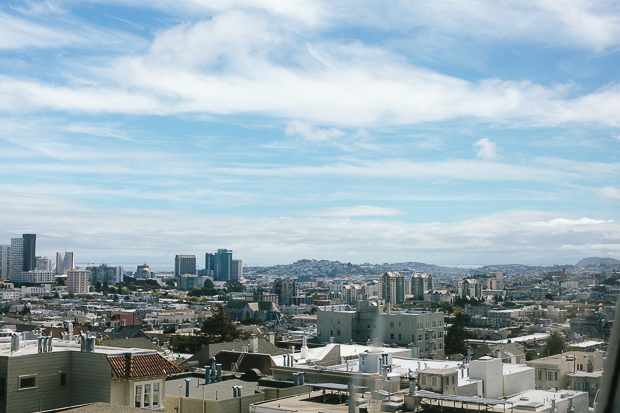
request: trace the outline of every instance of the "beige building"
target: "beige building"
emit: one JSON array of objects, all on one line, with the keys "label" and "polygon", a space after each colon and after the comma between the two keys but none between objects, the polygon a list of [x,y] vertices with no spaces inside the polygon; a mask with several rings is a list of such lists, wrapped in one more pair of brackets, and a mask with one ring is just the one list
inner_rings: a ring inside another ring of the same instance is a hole
[{"label": "beige building", "polygon": [[405,302],[405,289],[404,276],[398,272],[386,272],[379,277],[378,296],[387,302],[391,302],[393,304],[399,304]]},{"label": "beige building", "polygon": [[536,389],[549,389],[553,388],[560,389],[568,389],[570,385],[569,374],[580,371],[588,371],[588,364],[591,364],[590,371],[602,370],[604,361],[603,352],[580,352],[572,351],[556,355],[526,362],[527,366],[535,368],[535,377]]},{"label": "beige building", "polygon": [[426,390],[441,394],[456,395],[458,394],[458,377],[459,372],[457,370],[439,369],[429,369],[418,372],[418,385],[420,390]]},{"label": "beige building", "polygon": [[420,311],[392,311],[386,306],[380,306],[376,301],[357,301],[356,308],[346,305],[337,305],[317,307],[317,339],[322,342],[333,341],[339,343],[357,342],[355,343],[392,344],[400,346],[418,346],[420,357],[429,357],[444,354],[444,312]]},{"label": "beige building", "polygon": [[89,290],[89,281],[90,271],[77,267],[67,271],[67,291],[74,294],[81,295],[88,294]]}]

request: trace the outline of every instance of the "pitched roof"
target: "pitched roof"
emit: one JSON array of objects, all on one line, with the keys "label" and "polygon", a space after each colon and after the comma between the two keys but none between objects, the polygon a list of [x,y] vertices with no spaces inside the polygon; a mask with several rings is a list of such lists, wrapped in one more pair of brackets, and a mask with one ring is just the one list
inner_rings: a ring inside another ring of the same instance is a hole
[{"label": "pitched roof", "polygon": [[[62,339],[62,332],[68,333],[70,331],[64,327],[42,327],[41,329],[44,335],[48,335],[51,333],[54,338]],[[86,333],[90,332],[90,326],[73,326],[73,335],[78,335],[83,332]]]},{"label": "pitched roof", "polygon": [[[129,378],[155,376],[179,373],[182,371],[179,368],[166,359],[158,352],[153,354],[145,354],[137,355],[129,354],[118,356],[108,356],[108,360],[117,376],[123,378]],[[126,367],[129,360],[129,368]]]},{"label": "pitched roof", "polygon": [[126,326],[135,325],[140,325],[141,323],[133,314],[123,313],[119,313],[112,315],[112,317],[105,320],[109,322],[116,321],[124,321]]}]

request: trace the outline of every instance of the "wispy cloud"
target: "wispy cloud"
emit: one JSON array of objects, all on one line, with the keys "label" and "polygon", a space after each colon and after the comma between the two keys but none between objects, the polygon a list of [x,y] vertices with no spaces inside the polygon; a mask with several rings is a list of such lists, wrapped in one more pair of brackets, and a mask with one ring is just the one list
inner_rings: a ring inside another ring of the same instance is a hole
[{"label": "wispy cloud", "polygon": [[606,198],[618,200],[620,200],[620,190],[616,188],[607,186],[607,187],[600,188],[597,192],[601,197]]},{"label": "wispy cloud", "polygon": [[311,142],[325,142],[342,137],[346,134],[341,130],[334,128],[320,128],[301,121],[292,121],[287,126],[285,131],[286,135],[293,136],[299,136]]},{"label": "wispy cloud", "polygon": [[392,217],[392,216],[405,215],[405,211],[395,208],[389,208],[364,205],[357,205],[359,206],[343,207],[336,207],[321,209],[313,211],[302,211],[298,214],[309,216],[322,217],[342,217],[346,218],[353,217],[379,216]]}]

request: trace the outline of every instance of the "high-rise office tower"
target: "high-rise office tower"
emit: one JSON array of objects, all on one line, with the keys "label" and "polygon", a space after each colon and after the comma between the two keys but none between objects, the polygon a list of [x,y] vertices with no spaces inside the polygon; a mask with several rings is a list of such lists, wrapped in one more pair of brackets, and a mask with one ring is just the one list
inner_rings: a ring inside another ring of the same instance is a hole
[{"label": "high-rise office tower", "polygon": [[195,275],[196,273],[196,259],[195,255],[175,255],[175,277],[180,277],[178,276],[188,274]]},{"label": "high-rise office tower", "polygon": [[211,253],[206,253],[205,256],[205,266],[206,274],[203,275],[214,276],[215,272],[215,254]]},{"label": "high-rise office tower", "polygon": [[219,249],[215,255],[215,264],[214,279],[216,280],[225,281],[233,279],[232,276],[232,251],[224,249]]},{"label": "high-rise office tower", "polygon": [[54,282],[54,274],[51,270],[51,259],[44,257],[45,258],[38,257],[39,261],[39,265],[37,268],[36,245],[36,234],[23,234],[22,238],[12,238],[9,256],[9,279],[16,282],[32,284],[49,284]]},{"label": "high-rise office tower", "polygon": [[12,238],[11,243],[9,259],[9,280],[17,282],[21,282],[21,275],[23,271],[23,252],[24,238]]},{"label": "high-rise office tower", "polygon": [[29,271],[36,270],[36,234],[23,234],[23,271]]},{"label": "high-rise office tower", "polygon": [[239,259],[233,259],[232,262],[232,269],[231,273],[232,275],[232,279],[237,280],[244,278],[243,277],[243,261]]},{"label": "high-rise office tower", "polygon": [[57,252],[56,262],[56,266],[55,275],[62,275],[67,274],[67,272],[75,267],[74,262],[74,256],[73,252]]},{"label": "high-rise office tower", "polygon": [[89,290],[89,271],[78,267],[72,269],[67,272],[67,290],[69,293],[80,294],[88,294]]},{"label": "high-rise office tower", "polygon": [[7,279],[9,276],[9,263],[10,245],[0,245],[0,279]]}]

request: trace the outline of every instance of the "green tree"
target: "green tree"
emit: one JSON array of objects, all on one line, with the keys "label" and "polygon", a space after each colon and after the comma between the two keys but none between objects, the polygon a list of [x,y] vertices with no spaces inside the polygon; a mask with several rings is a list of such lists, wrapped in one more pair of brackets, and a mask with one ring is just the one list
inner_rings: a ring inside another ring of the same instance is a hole
[{"label": "green tree", "polygon": [[545,296],[545,300],[546,299],[553,301],[554,297],[553,294],[549,293],[548,292]]},{"label": "green tree", "polygon": [[454,323],[458,324],[461,326],[466,326],[469,324],[470,320],[470,316],[463,312],[462,312],[455,314],[454,321]]},{"label": "green tree", "polygon": [[184,336],[179,335],[172,337],[170,345],[171,349],[175,352],[194,353],[204,346],[213,343],[229,342],[239,338],[241,333],[233,323],[231,319],[226,315],[222,306],[218,305],[213,311],[213,315],[204,321],[200,331],[196,335]]},{"label": "green tree", "polygon": [[209,289],[210,289],[214,288],[214,284],[212,280],[208,278],[207,278],[204,283],[203,287]]},{"label": "green tree", "polygon": [[98,292],[102,292],[102,285],[100,281],[97,281],[94,287],[95,291]]},{"label": "green tree", "polygon": [[467,355],[467,346],[466,341],[468,337],[464,329],[457,323],[453,323],[448,329],[445,335],[444,339],[445,345],[444,347],[446,355],[455,354]]},{"label": "green tree", "polygon": [[545,344],[542,349],[540,353],[541,357],[545,357],[560,354],[569,347],[567,344],[564,337],[556,330],[553,330],[547,338]]},{"label": "green tree", "polygon": [[229,280],[224,283],[228,292],[244,292],[245,290],[245,286],[237,280]]}]

